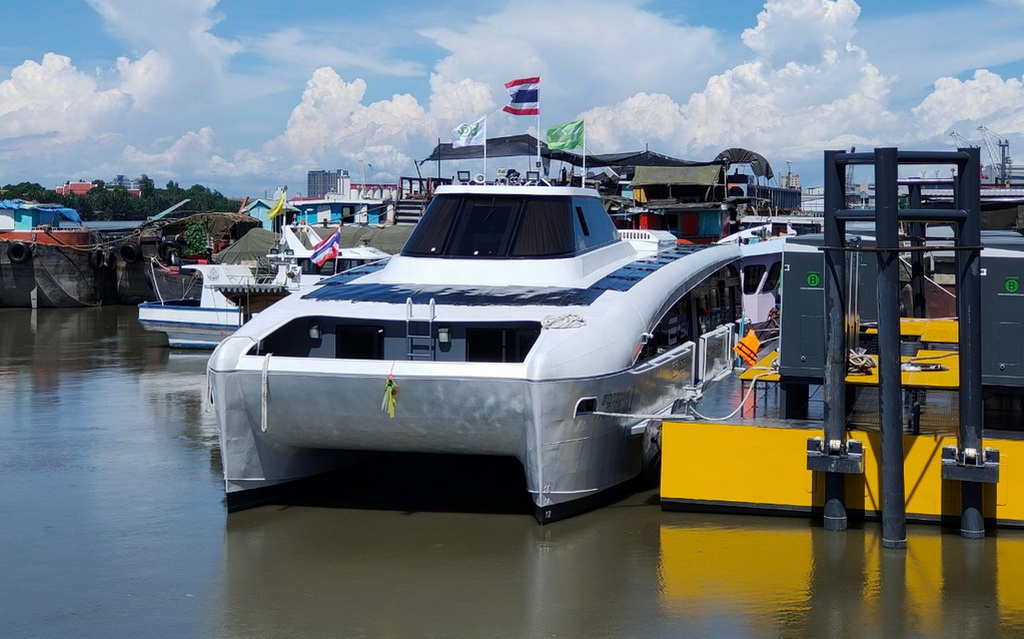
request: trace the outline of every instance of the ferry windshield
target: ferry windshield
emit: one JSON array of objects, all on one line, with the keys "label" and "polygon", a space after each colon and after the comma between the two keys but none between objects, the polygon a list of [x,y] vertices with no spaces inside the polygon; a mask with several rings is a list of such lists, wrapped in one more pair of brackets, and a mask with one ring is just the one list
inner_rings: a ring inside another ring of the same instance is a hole
[{"label": "ferry windshield", "polygon": [[498,196],[438,196],[431,203],[402,251],[402,255],[417,256],[472,258],[547,258],[568,257],[616,240],[618,236],[610,219],[598,200],[593,198]]}]

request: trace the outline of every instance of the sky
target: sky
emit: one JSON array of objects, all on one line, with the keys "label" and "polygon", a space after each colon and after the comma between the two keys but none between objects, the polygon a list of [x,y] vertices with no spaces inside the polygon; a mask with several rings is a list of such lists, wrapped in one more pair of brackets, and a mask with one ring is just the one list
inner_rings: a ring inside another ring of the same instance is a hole
[{"label": "sky", "polygon": [[[739,146],[765,155],[778,175],[799,172],[804,187],[821,186],[823,150],[896,146],[908,150],[951,150],[954,132],[982,146],[982,163],[990,163],[980,127],[1010,142],[1010,153],[1024,153],[1024,0],[731,0],[559,0],[472,1],[338,0],[5,0],[4,36],[0,41],[0,184],[34,181],[51,188],[69,180],[148,176],[159,186],[203,184],[226,195],[262,197],[287,184],[290,197],[303,194],[309,169],[347,169],[356,181],[395,182],[399,176],[412,176],[439,139],[449,143],[453,127],[486,115],[488,136],[537,133],[537,118],[503,113],[508,97],[505,81],[540,75],[541,129],[583,117],[589,154],[649,150],[689,160],[710,161],[722,150]],[[421,172],[436,176],[437,166],[426,164]]]}]

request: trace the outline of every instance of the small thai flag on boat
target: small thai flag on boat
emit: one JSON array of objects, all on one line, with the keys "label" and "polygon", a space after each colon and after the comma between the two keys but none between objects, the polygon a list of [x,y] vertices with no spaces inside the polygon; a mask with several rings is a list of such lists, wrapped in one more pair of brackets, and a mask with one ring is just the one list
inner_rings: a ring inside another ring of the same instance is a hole
[{"label": "small thai flag on boat", "polygon": [[510,104],[504,107],[503,111],[516,115],[539,115],[539,89],[540,77],[530,77],[510,81],[505,84],[510,96]]},{"label": "small thai flag on boat", "polygon": [[340,252],[340,225],[331,235],[325,238],[315,245],[312,254],[310,258],[318,267],[323,265],[327,260],[337,258]]}]

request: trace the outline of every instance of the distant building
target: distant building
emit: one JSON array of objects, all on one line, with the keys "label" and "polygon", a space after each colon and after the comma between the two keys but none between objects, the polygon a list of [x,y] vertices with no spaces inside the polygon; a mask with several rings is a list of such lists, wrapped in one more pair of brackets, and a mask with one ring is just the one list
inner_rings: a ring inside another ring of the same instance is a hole
[{"label": "distant building", "polygon": [[260,198],[248,201],[246,205],[242,207],[241,212],[261,221],[263,229],[279,231],[282,224],[292,216],[297,209],[287,199],[283,204],[283,212],[270,219],[270,213],[283,196],[287,198],[287,185],[278,187],[270,198]]},{"label": "distant building", "polygon": [[[77,181],[66,181],[64,185],[55,188],[55,192],[59,195],[73,194],[74,195],[84,195],[91,191],[95,185],[95,181],[89,181],[79,180]],[[139,187],[139,180],[126,178],[124,175],[116,175],[112,181],[106,183],[107,188],[118,186],[124,187],[129,194],[137,197],[141,196],[141,190]]]},{"label": "distant building", "polygon": [[69,194],[78,195],[83,195],[91,191],[94,186],[93,182],[80,181],[66,181],[64,185],[55,188],[55,192],[59,195],[65,195]]},{"label": "distant building", "polygon": [[823,213],[824,209],[824,187],[811,187],[801,190],[802,203],[801,207],[802,211],[812,213]]},{"label": "distant building", "polygon": [[311,198],[323,198],[329,193],[336,193],[347,197],[351,188],[351,181],[347,170],[339,169],[335,170],[325,170],[307,171],[307,196]]},{"label": "distant building", "polygon": [[135,191],[141,192],[140,187],[140,180],[135,178],[127,178],[123,175],[116,175],[114,179],[107,183],[110,186],[121,186],[125,188],[130,192]]},{"label": "distant building", "polygon": [[250,200],[246,206],[242,208],[242,212],[247,214],[261,221],[264,229],[271,230],[274,225],[268,216],[269,212],[277,202],[272,199],[256,199]]}]

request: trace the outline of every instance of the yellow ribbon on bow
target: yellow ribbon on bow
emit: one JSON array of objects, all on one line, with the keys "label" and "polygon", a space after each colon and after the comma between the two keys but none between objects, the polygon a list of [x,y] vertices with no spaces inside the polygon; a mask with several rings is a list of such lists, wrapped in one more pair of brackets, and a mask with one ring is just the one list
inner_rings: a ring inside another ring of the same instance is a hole
[{"label": "yellow ribbon on bow", "polygon": [[395,394],[399,387],[390,373],[386,379],[384,393],[381,405],[381,410],[387,412],[390,418],[394,418],[395,414]]}]

